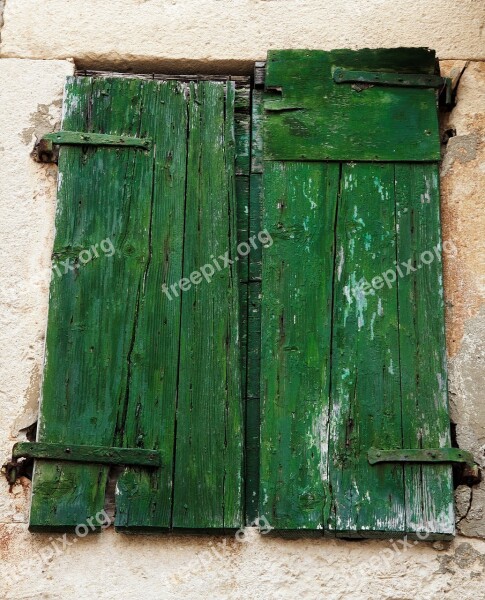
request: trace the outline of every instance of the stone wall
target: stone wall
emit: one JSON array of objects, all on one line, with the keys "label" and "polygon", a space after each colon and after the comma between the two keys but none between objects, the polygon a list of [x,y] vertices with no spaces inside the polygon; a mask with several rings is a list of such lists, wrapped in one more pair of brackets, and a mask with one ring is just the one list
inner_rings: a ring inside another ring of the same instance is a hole
[{"label": "stone wall", "polygon": [[[51,262],[57,167],[34,163],[29,155],[37,138],[59,125],[64,78],[78,66],[128,71],[153,70],[160,72],[250,72],[253,61],[263,59],[269,47],[300,47],[319,48],[414,45],[428,45],[438,50],[443,73],[459,78],[456,108],[442,120],[448,143],[443,147],[442,184],[443,236],[458,248],[455,257],[447,254],[445,264],[450,400],[458,445],[472,451],[485,469],[484,349],[485,329],[484,289],[485,173],[484,127],[485,97],[485,65],[483,61],[483,5],[479,0],[445,1],[336,0],[326,9],[319,0],[127,0],[104,2],[91,0],[5,0],[0,51],[0,165],[0,347],[0,464],[7,459],[13,442],[25,439],[26,429],[36,420],[48,299],[48,282],[44,274]],[[322,596],[332,599],[485,599],[485,484],[457,488],[458,535],[452,543],[313,540],[284,540],[247,532],[246,541],[208,536],[126,536],[109,531],[89,536],[32,534],[27,531],[30,482],[23,478],[10,488],[4,478],[0,482],[0,598],[13,599],[215,598],[316,598]]]}]

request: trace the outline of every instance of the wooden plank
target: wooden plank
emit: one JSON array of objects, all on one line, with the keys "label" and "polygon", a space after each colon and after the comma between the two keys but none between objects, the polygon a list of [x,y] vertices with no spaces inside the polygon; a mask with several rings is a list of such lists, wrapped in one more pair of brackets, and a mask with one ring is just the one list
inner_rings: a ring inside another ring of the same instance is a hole
[{"label": "wooden plank", "polygon": [[334,228],[338,186],[339,168],[337,164],[268,162],[265,166],[263,223],[273,238],[272,246],[264,250],[263,257],[261,390],[261,414],[260,511],[277,530],[325,529],[330,507],[330,493],[328,467],[328,404],[330,381],[331,314],[334,248]]},{"label": "wooden plank", "polygon": [[162,467],[155,472],[139,469],[126,469],[118,479],[116,501],[116,528],[121,529],[168,529],[171,525],[175,423],[179,356],[181,295],[169,289],[181,279],[185,210],[187,120],[186,83],[172,82],[148,82],[152,90],[143,111],[150,116],[149,131],[155,143],[154,180],[151,202],[151,219],[149,229],[149,257],[139,293],[136,327],[130,361],[129,386],[124,410],[121,437],[123,445],[158,448],[162,455]]},{"label": "wooden plank", "polygon": [[[117,435],[117,417],[126,397],[129,365],[139,294],[126,292],[140,289],[149,252],[149,231],[152,182],[152,154],[135,149],[62,147],[60,152],[58,202],[53,260],[56,265],[70,265],[66,273],[54,269],[51,286],[41,413],[37,441],[92,445],[113,445]],[[57,464],[38,460],[34,470],[30,528],[71,529],[103,509],[108,466],[84,465],[63,462]],[[63,129],[133,136],[139,134],[141,107],[146,99],[139,82],[135,80],[97,80],[69,78],[67,83]],[[103,254],[102,247],[111,250]]]},{"label": "wooden plank", "polygon": [[263,173],[263,107],[263,90],[259,89],[254,89],[252,92],[251,129],[251,173]]},{"label": "wooden plank", "polygon": [[[219,271],[215,268],[210,282],[205,280],[185,291],[182,297],[182,336],[180,349],[173,515],[173,528],[238,528],[243,522],[242,512],[243,423],[238,344],[238,285],[235,264]],[[235,258],[237,233],[234,185],[234,88],[232,83],[222,84],[203,82],[196,86],[189,84],[189,112],[185,239],[183,269],[185,278],[227,251],[231,259]]]},{"label": "wooden plank", "polygon": [[[448,410],[444,318],[439,199],[439,174],[437,165],[421,164],[404,164],[395,166],[396,207],[398,248],[397,259],[400,270],[395,272],[399,301],[399,346],[400,352],[404,448],[435,448],[451,446]],[[450,465],[410,465],[405,468],[406,502],[406,529],[411,532],[431,532],[436,535],[449,536],[454,534],[453,484]]]},{"label": "wooden plank", "polygon": [[[394,266],[396,254],[394,194],[394,166],[385,164],[347,163],[342,166],[341,189],[337,217],[332,339],[332,377],[330,419],[330,477],[336,513],[331,526],[340,536],[384,536],[405,530],[403,466],[392,464],[368,465],[367,454],[368,448],[401,448],[402,433],[399,368],[398,313],[397,290],[373,279]],[[369,282],[369,289],[361,285]],[[374,280],[376,288],[370,286]]]},{"label": "wooden plank", "polygon": [[236,89],[239,87],[245,87],[249,85],[251,81],[250,76],[236,75],[212,74],[179,74],[173,73],[169,74],[157,73],[132,73],[96,70],[84,69],[75,69],[75,76],[88,76],[94,78],[134,78],[140,80],[171,81],[178,81],[184,83],[205,81],[220,82],[233,81],[236,85]]},{"label": "wooden plank", "polygon": [[337,84],[333,81],[333,72],[336,67],[362,71],[380,71],[398,73],[433,74],[435,69],[435,53],[423,48],[397,48],[359,51],[341,50],[329,52],[314,50],[274,50],[269,52],[266,68],[265,120],[265,160],[375,160],[398,161],[440,160],[440,148],[435,89],[425,89]]}]

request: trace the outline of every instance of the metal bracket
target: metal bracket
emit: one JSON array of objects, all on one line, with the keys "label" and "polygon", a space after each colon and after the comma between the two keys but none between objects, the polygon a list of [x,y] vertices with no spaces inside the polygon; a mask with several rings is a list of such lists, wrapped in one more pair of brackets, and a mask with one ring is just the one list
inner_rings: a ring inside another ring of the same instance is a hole
[{"label": "metal bracket", "polygon": [[114,147],[129,147],[147,149],[151,146],[152,140],[147,138],[140,138],[94,133],[67,131],[60,131],[55,133],[51,133],[44,135],[42,139],[50,141],[54,144],[59,145],[102,145]]},{"label": "metal bracket", "polygon": [[375,85],[405,87],[430,88],[440,88],[444,86],[447,78],[443,78],[437,75],[419,74],[409,74],[382,72],[358,71],[347,70],[342,68],[335,68],[333,75],[334,83],[366,83]]},{"label": "metal bracket", "polygon": [[159,467],[161,463],[161,453],[155,450],[135,448],[123,448],[104,446],[90,446],[37,442],[18,442],[12,448],[12,461],[4,465],[8,479],[11,484],[15,483],[20,458],[30,459],[30,458],[47,460],[89,463],[99,463],[109,465],[128,465],[150,467]]},{"label": "metal bracket", "polygon": [[385,462],[429,463],[464,463],[471,468],[475,465],[473,453],[457,448],[421,449],[401,449],[387,450],[371,448],[368,451],[368,459],[370,464],[375,464]]},{"label": "metal bracket", "polygon": [[372,465],[383,463],[451,463],[465,464],[463,476],[477,482],[481,480],[478,465],[475,463],[473,454],[471,452],[458,448],[420,449],[400,449],[388,450],[373,448],[368,449],[368,462]]},{"label": "metal bracket", "polygon": [[354,89],[360,90],[374,85],[381,86],[424,88],[435,88],[440,90],[440,97],[444,94],[444,104],[449,106],[452,102],[452,80],[446,77],[442,77],[438,75],[420,74],[412,74],[360,71],[355,71],[343,69],[338,67],[334,69],[333,76],[334,82],[338,84],[347,83],[357,84]]},{"label": "metal bracket", "polygon": [[46,134],[37,142],[32,153],[32,157],[38,162],[46,163],[51,162],[57,162],[58,151],[53,147],[61,145],[102,146],[120,148],[124,147],[145,150],[149,150],[152,144],[152,140],[147,138],[140,138],[94,133],[67,131],[58,131],[60,132]]}]

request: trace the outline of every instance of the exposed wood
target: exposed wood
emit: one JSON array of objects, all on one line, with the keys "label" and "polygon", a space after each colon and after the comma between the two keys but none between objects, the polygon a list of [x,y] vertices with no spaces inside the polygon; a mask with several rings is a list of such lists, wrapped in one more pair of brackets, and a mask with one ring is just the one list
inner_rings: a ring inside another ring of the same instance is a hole
[{"label": "exposed wood", "polygon": [[[395,165],[397,245],[397,259],[406,275],[398,278],[397,284],[399,303],[399,335],[403,424],[403,448],[437,448],[451,446],[449,419],[445,337],[439,196],[439,170],[437,165],[420,164],[416,165]],[[419,530],[425,529],[444,534],[454,534],[453,485],[451,467],[446,465],[424,465],[405,467],[406,499],[406,516],[408,529]],[[411,261],[412,270],[402,266]]]},{"label": "exposed wood", "polygon": [[254,74],[254,84],[255,88],[260,88],[264,87],[266,62],[264,61],[258,61],[255,63]]},{"label": "exposed wood", "polygon": [[397,289],[383,285],[365,295],[360,286],[364,281],[371,282],[375,276],[394,266],[396,255],[394,195],[394,165],[388,164],[345,163],[342,168],[341,191],[336,228],[336,248],[332,354],[332,377],[330,439],[330,477],[335,505],[335,522],[331,525],[340,535],[360,534],[364,537],[373,531],[376,536],[405,530],[403,466],[391,464],[370,466],[367,460],[367,451],[370,447],[401,448],[402,425],[400,391]]},{"label": "exposed wood", "polygon": [[261,469],[260,510],[274,527],[280,529],[325,529],[331,504],[328,468],[328,421],[329,409],[331,321],[335,215],[337,198],[339,168],[337,164],[268,162],[265,166],[263,224],[269,231],[274,241],[272,246],[264,250],[263,259],[261,387]]},{"label": "exposed wood", "polygon": [[209,75],[205,74],[183,75],[171,74],[149,73],[132,73],[108,71],[81,69],[76,69],[75,76],[86,76],[94,78],[109,78],[114,77],[118,78],[146,80],[167,81],[176,81],[188,83],[192,82],[207,81],[219,82],[233,81],[237,87],[241,85],[246,87],[250,82],[250,77],[246,76],[224,75]]}]

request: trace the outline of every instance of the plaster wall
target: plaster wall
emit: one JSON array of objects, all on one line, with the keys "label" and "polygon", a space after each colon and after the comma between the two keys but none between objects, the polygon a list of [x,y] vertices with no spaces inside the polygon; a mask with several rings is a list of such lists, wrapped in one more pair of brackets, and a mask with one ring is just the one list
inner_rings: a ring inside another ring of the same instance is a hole
[{"label": "plaster wall", "polygon": [[[484,219],[485,157],[484,143],[485,63],[478,61],[483,55],[483,4],[477,1],[447,2],[404,1],[398,4],[384,0],[338,1],[327,7],[314,0],[199,0],[117,0],[113,2],[6,0],[0,57],[0,335],[0,463],[7,459],[13,443],[25,438],[25,429],[36,420],[48,299],[48,285],[55,205],[57,167],[34,163],[29,156],[36,138],[59,125],[63,81],[76,64],[88,67],[187,72],[195,70],[245,72],[272,47],[344,47],[426,45],[437,48],[443,73],[461,73],[456,108],[443,120],[443,129],[457,131],[445,147],[442,171],[442,211],[444,240],[452,240],[457,249],[455,256],[446,255],[445,274],[451,410],[460,446],[473,451],[477,460],[485,467],[484,355],[485,303]],[[485,485],[457,488],[458,537],[451,543],[420,542],[411,546],[389,541],[283,540],[248,532],[247,541],[207,536],[126,536],[109,531],[85,537],[27,533],[30,482],[23,478],[10,490],[5,480],[0,479],[0,599],[13,599],[216,598],[301,598],[357,599],[485,599]]]}]

